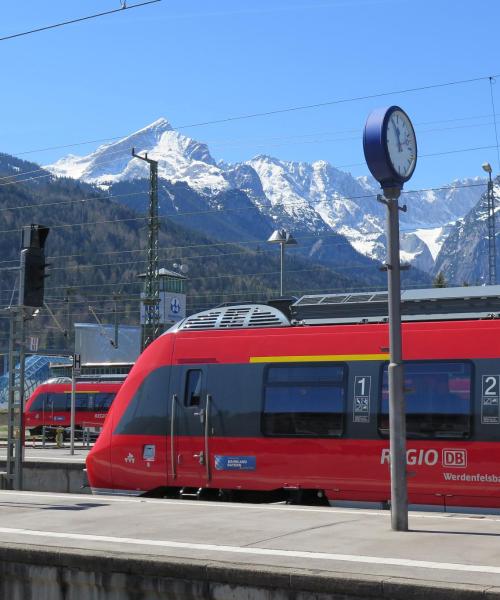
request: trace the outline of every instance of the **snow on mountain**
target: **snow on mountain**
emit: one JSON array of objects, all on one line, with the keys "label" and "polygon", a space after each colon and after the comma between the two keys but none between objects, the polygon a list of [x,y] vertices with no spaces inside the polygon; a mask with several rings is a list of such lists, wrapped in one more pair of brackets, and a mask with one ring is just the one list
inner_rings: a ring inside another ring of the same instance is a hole
[{"label": "snow on mountain", "polygon": [[[264,155],[258,156],[244,163],[230,164],[214,161],[207,146],[175,131],[165,118],[159,120],[119,141],[102,146],[87,156],[68,156],[47,167],[54,175],[76,178],[103,186],[122,181],[149,177],[149,167],[144,161],[131,157],[131,148],[141,155],[145,152],[158,162],[159,176],[172,182],[183,182],[207,198],[208,203],[216,194],[233,189],[244,192],[260,213],[275,223],[286,228],[323,234],[331,230],[346,237],[358,252],[381,261],[385,260],[385,229],[386,207],[375,199],[380,190],[376,181],[371,176],[355,178],[324,161],[310,163],[287,161]],[[402,193],[400,203],[407,205],[409,211],[400,213],[401,227],[401,247],[405,257],[416,266],[430,272],[451,224],[468,213],[475,204],[483,191],[481,178],[456,181],[442,189]]]},{"label": "snow on mountain", "polygon": [[[489,251],[487,193],[485,190],[477,203],[464,217],[460,219],[451,227],[434,264],[433,273],[436,275],[441,272],[445,275],[446,280],[453,285],[461,285],[466,282],[472,285],[483,285],[489,281]],[[500,177],[494,180],[494,194],[496,198],[500,197]],[[500,250],[499,237],[497,233],[496,238],[496,263],[500,265]],[[500,214],[500,206],[496,205],[495,210],[495,216],[497,224]]]},{"label": "snow on mountain", "polygon": [[413,233],[426,245],[430,252],[433,260],[435,261],[446,236],[449,231],[449,227],[435,227],[437,228],[418,229]]},{"label": "snow on mountain", "polygon": [[[266,156],[259,156],[247,162],[259,175],[264,193],[274,208],[279,206],[292,217],[304,220],[311,210],[330,228],[345,236],[358,252],[381,261],[385,259],[386,250],[385,235],[386,208],[375,199],[380,190],[376,181],[370,177],[353,178],[350,174],[337,169],[325,161],[318,161],[311,164],[283,161]],[[448,188],[418,192],[409,192],[402,195],[401,203],[407,203],[408,211],[401,214],[401,248],[406,260],[424,271],[431,271],[436,257],[449,229],[449,225],[468,212],[480,196],[481,180],[477,178],[473,180],[456,181]],[[313,229],[313,219],[309,216],[309,221]]]},{"label": "snow on mountain", "polygon": [[149,177],[149,167],[147,163],[131,156],[131,149],[142,156],[146,151],[149,157],[158,161],[158,173],[160,177],[173,181],[184,181],[192,188],[202,193],[213,194],[230,188],[229,184],[211,156],[207,146],[175,131],[166,119],[159,119],[150,125],[116,142],[100,146],[95,152],[83,157],[70,155],[46,167],[54,175],[79,179],[100,185],[104,185],[124,180],[143,178]]}]

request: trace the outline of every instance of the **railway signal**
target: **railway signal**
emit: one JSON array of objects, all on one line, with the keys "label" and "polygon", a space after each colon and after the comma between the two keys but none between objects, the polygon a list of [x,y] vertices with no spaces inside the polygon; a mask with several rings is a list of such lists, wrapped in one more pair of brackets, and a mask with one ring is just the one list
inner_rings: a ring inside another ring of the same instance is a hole
[{"label": "railway signal", "polygon": [[[44,248],[49,228],[41,225],[33,224],[22,228],[18,305],[9,307],[10,317],[9,346],[9,370],[8,374],[9,388],[8,394],[7,437],[7,457],[6,461],[7,483],[10,489],[22,490],[23,486],[24,432],[25,343],[26,321],[32,317],[32,308],[41,308],[44,303],[44,281],[46,276],[45,271],[46,266]],[[19,363],[19,374],[16,379],[15,362]]]},{"label": "railway signal", "polygon": [[20,276],[19,305],[29,307],[43,307],[44,303],[44,286],[45,278],[49,276],[45,272],[47,265],[45,261],[45,251],[44,253],[45,242],[49,232],[49,228],[41,225],[32,224],[23,228],[22,235],[22,243],[20,267]]}]

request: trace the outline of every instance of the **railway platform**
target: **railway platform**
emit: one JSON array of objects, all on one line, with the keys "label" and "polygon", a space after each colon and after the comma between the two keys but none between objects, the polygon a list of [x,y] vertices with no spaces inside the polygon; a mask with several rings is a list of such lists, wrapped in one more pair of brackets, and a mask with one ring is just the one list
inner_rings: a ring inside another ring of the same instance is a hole
[{"label": "railway platform", "polygon": [[[84,487],[84,463],[89,450],[85,448],[76,448],[75,453],[71,456],[69,446],[58,448],[53,444],[44,447],[40,445],[35,447],[27,446],[25,450],[25,457],[23,465],[23,489],[34,491],[80,493],[90,493],[89,489]],[[0,472],[5,471],[7,451],[6,447],[0,447]],[[4,487],[4,482],[0,477],[0,487]]]},{"label": "railway platform", "polygon": [[410,512],[410,532],[392,532],[389,512],[364,509],[220,503],[196,501],[1,491],[0,496],[0,593],[5,598],[39,598],[83,600],[88,598],[150,600],[170,599],[258,600],[395,599],[500,599],[500,516],[492,515]]}]

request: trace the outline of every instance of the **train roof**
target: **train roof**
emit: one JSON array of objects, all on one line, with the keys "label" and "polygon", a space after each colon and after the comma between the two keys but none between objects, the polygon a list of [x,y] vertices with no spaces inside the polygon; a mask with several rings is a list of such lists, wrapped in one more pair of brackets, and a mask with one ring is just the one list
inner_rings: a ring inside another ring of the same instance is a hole
[{"label": "train roof", "polygon": [[[500,286],[470,286],[468,287],[440,288],[405,290],[401,291],[401,317],[403,321],[424,321],[447,320],[488,319],[500,317]],[[290,307],[295,323],[312,325],[319,324],[382,323],[388,321],[388,292],[378,292],[314,295],[305,295]]]},{"label": "train roof", "polygon": [[[168,332],[219,329],[237,329],[302,326],[309,325],[337,325],[368,323],[386,323],[388,319],[388,294],[385,290],[372,292],[335,294],[305,295],[299,299],[272,301],[267,304],[246,304],[221,306],[191,315],[172,327]],[[488,319],[500,319],[500,286],[479,286],[406,290],[401,292],[401,317],[403,321],[422,321]]]}]

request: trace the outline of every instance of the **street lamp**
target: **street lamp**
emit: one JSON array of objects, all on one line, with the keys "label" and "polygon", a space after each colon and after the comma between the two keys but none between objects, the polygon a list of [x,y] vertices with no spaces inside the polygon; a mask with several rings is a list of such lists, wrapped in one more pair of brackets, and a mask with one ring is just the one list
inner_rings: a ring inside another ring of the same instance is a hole
[{"label": "street lamp", "polygon": [[487,197],[488,221],[488,235],[489,257],[489,285],[496,285],[496,242],[495,238],[496,234],[495,229],[495,215],[494,194],[492,176],[492,167],[488,162],[482,163],[482,169],[489,174]]},{"label": "street lamp", "polygon": [[284,264],[284,249],[285,245],[296,245],[297,242],[290,232],[288,232],[283,228],[274,231],[267,241],[269,243],[280,244],[280,296],[283,297],[283,286]]}]

